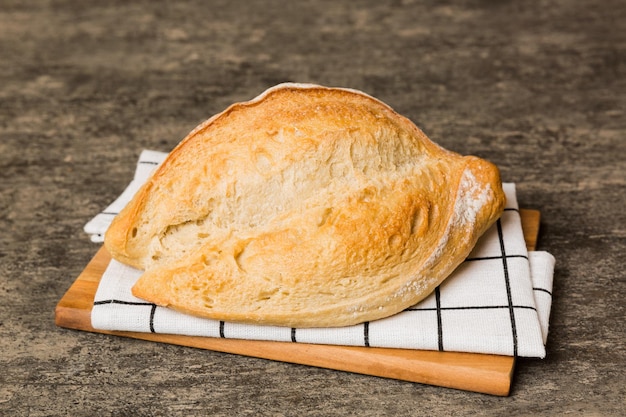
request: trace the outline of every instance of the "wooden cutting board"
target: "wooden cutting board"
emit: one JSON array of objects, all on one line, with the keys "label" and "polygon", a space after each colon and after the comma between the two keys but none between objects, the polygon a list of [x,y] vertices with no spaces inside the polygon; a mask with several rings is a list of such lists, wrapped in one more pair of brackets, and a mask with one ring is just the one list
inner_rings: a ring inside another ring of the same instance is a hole
[{"label": "wooden cutting board", "polygon": [[[102,247],[96,254],[59,302],[55,311],[55,324],[60,327],[166,343],[286,362],[332,369],[483,393],[504,396],[509,395],[515,363],[515,357],[482,354],[365,347],[322,345],[282,342],[242,340],[146,333],[98,330],[91,326],[91,312],[94,296],[101,278],[110,260],[108,252]],[[520,212],[526,242],[529,250],[534,250],[539,230],[540,212],[523,208]]]}]

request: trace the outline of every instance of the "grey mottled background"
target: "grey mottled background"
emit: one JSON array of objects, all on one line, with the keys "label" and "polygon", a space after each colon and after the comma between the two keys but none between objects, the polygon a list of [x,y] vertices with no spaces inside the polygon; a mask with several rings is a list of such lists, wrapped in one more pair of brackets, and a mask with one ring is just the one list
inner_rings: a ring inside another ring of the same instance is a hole
[{"label": "grey mottled background", "polygon": [[[290,415],[438,415],[516,416],[545,415],[621,416],[626,408],[624,322],[626,227],[626,3],[617,0],[497,1],[238,1],[0,1],[0,381],[0,414],[20,416]],[[511,397],[503,398],[277,362],[60,329],[54,326],[54,306],[98,248],[82,233],[82,225],[120,193],[131,177],[138,154],[144,148],[168,151],[197,124],[233,102],[250,99],[268,87],[285,80],[357,88],[378,97],[417,123],[432,139],[449,149],[490,159],[500,167],[504,180],[518,183],[520,206],[542,210],[540,246],[558,258],[547,359],[518,361]]]}]

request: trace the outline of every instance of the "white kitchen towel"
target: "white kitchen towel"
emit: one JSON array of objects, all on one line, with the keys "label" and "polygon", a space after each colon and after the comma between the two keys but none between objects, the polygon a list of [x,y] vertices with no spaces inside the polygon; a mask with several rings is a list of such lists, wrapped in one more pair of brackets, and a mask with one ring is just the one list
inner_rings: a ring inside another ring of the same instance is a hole
[{"label": "white kitchen towel", "polygon": [[[97,329],[273,341],[466,352],[544,358],[551,304],[552,281],[555,259],[547,252],[528,252],[524,241],[514,183],[503,184],[507,197],[507,206],[501,218],[485,234],[468,257],[453,274],[426,299],[412,307],[391,317],[349,327],[305,329],[235,323],[194,317],[146,302],[133,296],[130,290],[142,272],[112,260],[102,278],[96,293],[91,318],[93,327]],[[119,198],[84,227],[94,241],[100,241],[112,219],[167,154],[145,150],[140,157],[135,177]]]}]

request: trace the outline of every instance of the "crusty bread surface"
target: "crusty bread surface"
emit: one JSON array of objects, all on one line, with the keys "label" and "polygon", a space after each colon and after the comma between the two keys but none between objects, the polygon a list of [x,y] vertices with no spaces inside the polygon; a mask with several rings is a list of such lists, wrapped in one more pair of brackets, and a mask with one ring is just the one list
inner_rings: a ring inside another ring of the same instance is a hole
[{"label": "crusty bread surface", "polygon": [[237,103],[200,125],[179,143],[109,227],[104,243],[115,260],[145,270],[132,290],[137,297],[193,315],[227,321],[295,327],[327,327],[351,325],[386,317],[408,308],[426,297],[466,258],[480,236],[501,215],[505,200],[497,167],[484,160],[447,151],[429,140],[413,123],[373,97],[354,90],[303,84],[279,84],[249,102]]}]

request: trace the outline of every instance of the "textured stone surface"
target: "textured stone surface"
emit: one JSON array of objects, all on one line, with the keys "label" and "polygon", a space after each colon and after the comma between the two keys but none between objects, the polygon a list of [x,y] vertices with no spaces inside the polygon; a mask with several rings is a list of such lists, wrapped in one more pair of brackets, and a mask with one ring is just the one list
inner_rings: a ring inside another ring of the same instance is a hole
[{"label": "textured stone surface", "polygon": [[[3,0],[0,9],[0,364],[0,414],[21,416],[192,415],[564,415],[618,416],[626,408],[624,312],[626,249],[626,3],[617,0],[497,1],[327,1],[303,2],[259,1],[163,2],[29,1]],[[503,398],[251,358],[59,329],[54,326],[54,306],[97,249],[82,232],[82,224],[119,194],[132,175],[139,152],[144,148],[168,151],[198,123],[233,102],[251,98],[268,87],[286,80],[358,88],[382,99],[422,127],[430,137],[449,149],[486,157],[500,166],[504,180],[518,183],[520,205],[543,211],[540,246],[557,257],[551,330],[546,360],[518,360],[511,397]]]}]

